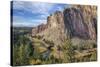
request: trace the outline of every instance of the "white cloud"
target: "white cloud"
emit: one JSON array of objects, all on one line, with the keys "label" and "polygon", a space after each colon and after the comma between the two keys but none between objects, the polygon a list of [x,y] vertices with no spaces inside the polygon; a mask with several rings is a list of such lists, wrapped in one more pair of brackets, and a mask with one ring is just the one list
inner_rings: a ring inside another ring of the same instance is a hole
[{"label": "white cloud", "polygon": [[32,11],[33,13],[36,12],[40,13],[39,12],[41,13],[48,14],[49,10],[55,5],[53,4],[51,4],[38,2],[39,3],[35,3],[31,4],[34,6],[32,7],[36,7],[32,9],[35,11]]},{"label": "white cloud", "polygon": [[62,11],[63,11],[63,8],[61,7],[57,7],[57,10]]},{"label": "white cloud", "polygon": [[[36,23],[32,22],[34,23],[30,22],[15,22],[14,21],[13,26],[20,26],[18,27],[22,26],[21,27],[23,26],[30,27],[28,26],[32,27],[37,26],[41,24],[46,24],[46,22],[38,22],[40,23],[34,22]],[[41,21],[39,20],[37,20],[37,21]],[[45,21],[45,20],[44,19],[44,21]],[[35,20],[35,21],[36,21],[36,20]]]},{"label": "white cloud", "polygon": [[13,26],[18,26],[18,27],[22,26],[20,27],[25,26],[27,26],[30,27],[28,26],[33,27],[35,26],[35,24],[24,22],[23,23],[19,22],[15,22],[14,21]]},{"label": "white cloud", "polygon": [[34,13],[39,13],[49,15],[48,11],[55,5],[53,4],[51,4],[39,2],[32,2],[18,1],[14,1],[13,4],[13,9],[22,9],[26,11],[28,11]]},{"label": "white cloud", "polygon": [[20,16],[13,16],[13,18],[12,18],[14,22],[18,22],[21,21],[19,22],[28,21],[26,19]]},{"label": "white cloud", "polygon": [[13,16],[13,21],[14,19],[13,24],[13,26],[30,26],[31,27],[39,25],[43,23],[44,24],[46,24],[47,20],[37,19],[32,19],[28,20],[22,17],[18,16]]},{"label": "white cloud", "polygon": [[34,24],[35,23],[37,25],[42,24],[46,24],[47,22],[47,20],[42,20],[34,19],[36,20],[32,20],[30,21]]},{"label": "white cloud", "polygon": [[[16,25],[26,25],[24,26],[30,25],[28,26],[32,25],[36,25],[34,26],[41,24],[41,23],[46,24],[47,21],[46,20],[48,15],[49,17],[50,13],[53,13],[49,11],[56,10],[62,10],[62,7],[58,6],[55,8],[53,7],[57,4],[52,3],[54,4],[50,3],[49,4],[47,3],[39,2],[25,1],[13,1],[13,8],[15,11],[18,10],[23,10],[21,12],[19,11],[17,12],[18,16],[14,16],[13,14],[13,18],[14,22],[13,21],[14,25],[18,26]],[[33,14],[33,18],[34,19],[30,18],[30,16],[25,15],[25,11],[31,13],[29,14]],[[34,15],[35,13],[36,15],[37,16]]]},{"label": "white cloud", "polygon": [[38,20],[40,21],[39,24],[46,24],[47,22],[47,20]]},{"label": "white cloud", "polygon": [[23,4],[25,3],[18,1],[13,1],[13,9],[24,9],[24,8]]}]

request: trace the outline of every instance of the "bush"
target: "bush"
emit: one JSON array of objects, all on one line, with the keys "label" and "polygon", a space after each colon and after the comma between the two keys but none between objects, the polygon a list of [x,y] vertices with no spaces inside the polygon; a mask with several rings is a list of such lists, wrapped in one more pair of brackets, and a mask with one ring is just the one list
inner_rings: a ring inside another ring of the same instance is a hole
[{"label": "bush", "polygon": [[97,59],[97,52],[95,52],[91,55],[90,60],[91,61],[96,61]]},{"label": "bush", "polygon": [[74,50],[71,42],[70,39],[69,40],[65,40],[64,45],[63,44],[62,49],[65,54],[65,60],[62,60],[65,62],[70,63],[68,62],[73,62],[74,58]]},{"label": "bush", "polygon": [[[28,65],[29,64],[29,60],[28,62],[29,58],[33,55],[33,49],[32,44],[30,40],[24,36],[21,36],[21,38],[17,40],[20,40],[20,42],[18,41],[20,43],[14,43],[13,48],[13,65]],[[22,39],[22,40],[21,41],[21,39]]]}]

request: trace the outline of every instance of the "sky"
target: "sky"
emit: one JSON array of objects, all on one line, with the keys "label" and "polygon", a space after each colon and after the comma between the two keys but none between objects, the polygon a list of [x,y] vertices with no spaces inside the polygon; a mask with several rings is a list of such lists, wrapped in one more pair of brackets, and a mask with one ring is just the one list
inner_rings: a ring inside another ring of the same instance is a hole
[{"label": "sky", "polygon": [[24,26],[33,27],[43,23],[44,24],[48,23],[47,22],[47,17],[51,14],[52,14],[56,11],[63,11],[65,7],[66,7],[70,6],[66,4],[50,3],[37,2],[27,1],[13,1],[12,6],[11,10],[12,8],[12,13],[14,14],[11,15],[13,20],[13,26]]}]

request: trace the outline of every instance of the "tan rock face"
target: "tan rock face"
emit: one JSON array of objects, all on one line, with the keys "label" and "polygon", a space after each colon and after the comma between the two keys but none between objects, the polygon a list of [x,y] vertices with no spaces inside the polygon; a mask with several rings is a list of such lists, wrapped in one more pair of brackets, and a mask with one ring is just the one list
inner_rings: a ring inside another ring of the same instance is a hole
[{"label": "tan rock face", "polygon": [[39,34],[37,35],[43,36],[43,39],[46,39],[52,41],[58,45],[61,45],[59,44],[63,43],[64,39],[68,38],[66,37],[74,38],[72,37],[77,37],[83,39],[90,39],[94,40],[96,39],[97,31],[96,32],[97,28],[97,7],[95,6],[81,5],[83,6],[77,5],[79,6],[75,6],[68,8],[66,8],[63,12],[57,11],[53,14],[47,17],[47,24],[42,24],[38,26],[35,28],[33,28],[32,32],[33,36]]},{"label": "tan rock face", "polygon": [[[40,35],[40,36],[44,36],[43,39],[49,40],[54,42],[56,45],[60,45],[64,40],[66,36],[65,37],[64,30],[64,26],[63,13],[59,11],[56,12],[48,17],[47,20],[47,24],[44,25],[40,25],[34,29],[33,30],[32,34],[33,34],[34,37],[34,34]],[[35,32],[36,33],[34,33],[34,32]]]},{"label": "tan rock face", "polygon": [[57,11],[52,15],[50,15],[47,19],[47,23],[48,27],[57,27],[59,25],[60,26],[64,26],[63,13],[59,11]]},{"label": "tan rock face", "polygon": [[65,37],[64,30],[64,26],[63,13],[58,11],[56,12],[52,15],[50,15],[47,19],[47,29],[44,31],[40,33],[40,35],[44,35],[44,37],[42,38],[53,41],[56,45],[59,45],[64,41]]},{"label": "tan rock face", "polygon": [[47,25],[43,24],[40,25],[32,29],[32,36],[36,35],[36,34],[41,32],[45,30],[47,27]]}]

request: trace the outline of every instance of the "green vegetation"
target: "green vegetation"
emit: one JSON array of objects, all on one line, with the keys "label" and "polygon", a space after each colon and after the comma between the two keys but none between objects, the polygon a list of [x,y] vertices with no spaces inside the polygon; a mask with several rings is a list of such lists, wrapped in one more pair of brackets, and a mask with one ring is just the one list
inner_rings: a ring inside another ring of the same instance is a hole
[{"label": "green vegetation", "polygon": [[91,41],[85,41],[80,43],[76,45],[73,45],[70,39],[66,39],[63,43],[64,44],[59,45],[55,45],[53,41],[45,39],[42,39],[42,37],[38,35],[39,36],[36,36],[32,37],[26,34],[21,34],[17,33],[19,34],[15,34],[13,45],[13,65],[17,66],[20,65],[31,65],[46,64],[51,64],[64,63],[79,62],[95,61],[97,60],[97,52],[96,47],[97,47],[95,42]]},{"label": "green vegetation", "polygon": [[37,39],[39,38],[33,38],[33,42],[31,42],[29,38],[28,38],[24,35],[19,35],[17,40],[19,41],[13,44],[13,65],[23,65],[38,64],[48,64],[63,63],[72,62],[72,56],[70,55],[73,55],[73,51],[71,48],[70,50],[71,44],[72,43],[65,41],[66,42],[62,45],[64,46],[54,46],[54,45],[53,41],[46,40],[42,40],[44,41]]},{"label": "green vegetation", "polygon": [[33,54],[33,50],[32,45],[30,41],[31,40],[27,40],[29,39],[24,36],[20,36],[19,40],[20,39],[21,39],[18,44],[14,44],[13,47],[13,65],[25,65],[29,64],[28,61],[32,55]]}]

